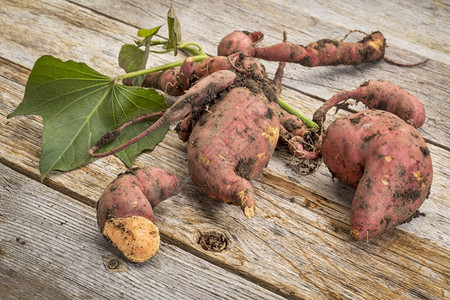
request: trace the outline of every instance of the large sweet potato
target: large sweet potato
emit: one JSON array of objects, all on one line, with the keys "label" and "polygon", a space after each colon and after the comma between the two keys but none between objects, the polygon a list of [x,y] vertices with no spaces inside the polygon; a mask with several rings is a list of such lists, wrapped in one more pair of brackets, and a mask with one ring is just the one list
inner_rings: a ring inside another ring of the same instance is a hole
[{"label": "large sweet potato", "polygon": [[194,184],[198,186],[201,192],[212,198],[217,199],[240,206],[248,218],[254,217],[254,208],[253,191],[249,181],[256,177],[267,164],[272,155],[278,140],[279,130],[279,115],[263,93],[255,93],[244,87],[236,87],[227,92],[217,103],[210,107],[208,112],[204,113],[194,127],[188,142],[188,169]]},{"label": "large sweet potato", "polygon": [[368,110],[335,120],[326,130],[322,147],[323,160],[333,175],[352,187],[356,188],[355,194],[351,207],[351,234],[354,239],[367,239],[381,234],[404,222],[414,214],[429,194],[432,181],[432,165],[430,153],[425,142],[417,130],[392,113],[378,110]]}]

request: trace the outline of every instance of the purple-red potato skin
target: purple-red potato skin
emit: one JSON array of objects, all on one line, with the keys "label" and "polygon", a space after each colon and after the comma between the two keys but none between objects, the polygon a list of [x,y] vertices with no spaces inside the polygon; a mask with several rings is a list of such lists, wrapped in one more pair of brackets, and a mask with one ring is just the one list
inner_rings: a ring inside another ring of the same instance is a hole
[{"label": "purple-red potato skin", "polygon": [[[176,96],[180,96],[200,79],[215,72],[222,70],[232,70],[233,68],[226,56],[218,56],[216,57],[209,57],[198,63],[194,64],[193,60],[186,59],[182,66],[171,68],[163,71],[147,74],[142,86],[145,87],[158,89],[169,95]],[[122,82],[126,85],[131,85],[131,81],[127,79]]]},{"label": "purple-red potato skin", "polygon": [[175,130],[176,131],[178,136],[181,141],[186,142],[189,140],[190,135],[192,131],[192,114],[189,114],[187,117],[182,120],[176,125]]},{"label": "purple-red potato skin", "polygon": [[432,165],[430,153],[425,142],[417,130],[392,113],[379,110],[367,110],[334,121],[326,130],[322,147],[323,160],[333,175],[352,187],[357,189],[351,206],[350,225],[350,233],[355,240],[366,239],[377,236],[392,229],[410,218],[418,209],[429,194],[432,181]]},{"label": "purple-red potato skin", "polygon": [[195,83],[199,79],[204,77],[215,72],[222,70],[234,70],[230,62],[226,56],[216,56],[214,57],[210,57],[203,60],[195,65],[194,70],[191,77],[191,83]]},{"label": "purple-red potato skin", "polygon": [[[185,89],[183,82],[179,82],[177,77],[179,74],[180,68],[172,68],[160,72],[152,73],[147,75],[142,85],[144,87],[152,87],[160,90],[170,95],[177,96],[182,95]],[[126,84],[128,82],[123,82]]]},{"label": "purple-red potato skin", "polygon": [[[232,70],[233,68],[227,57],[219,56],[217,57],[211,57],[193,65],[189,64],[185,64],[181,67],[176,67],[168,69],[167,70],[153,73],[147,75],[142,85],[144,87],[158,89],[170,95],[175,96],[183,95],[185,91],[195,84],[199,80],[206,76],[222,70]],[[131,86],[131,81],[127,80],[123,83]]]},{"label": "purple-red potato skin", "polygon": [[243,53],[249,56],[270,61],[274,61],[296,63],[309,67],[340,65],[358,65],[364,63],[377,61],[383,58],[385,53],[386,41],[383,35],[379,32],[374,32],[364,37],[361,41],[354,43],[328,39],[323,39],[305,46],[284,42],[268,47],[254,47],[253,45],[257,39],[254,37],[259,36],[262,40],[263,34],[259,32],[248,34],[244,32],[235,31],[223,38],[218,48],[218,55],[226,56],[246,49]]},{"label": "purple-red potato skin", "polygon": [[[161,118],[157,121],[144,132],[140,134],[147,134],[157,129],[163,125],[171,122],[180,121],[193,112],[200,111],[211,101],[211,97],[213,97],[226,89],[234,83],[236,78],[236,73],[228,70],[221,70],[201,79],[172,105],[172,106],[167,109]],[[137,139],[138,136],[133,139]]]},{"label": "purple-red potato skin", "polygon": [[193,181],[200,191],[209,197],[240,206],[248,218],[254,217],[254,209],[253,190],[250,183],[266,166],[270,159],[277,143],[280,127],[278,114],[263,94],[255,94],[245,87],[236,87],[227,93],[203,115],[194,127],[190,136],[187,149],[188,157],[188,170]]},{"label": "purple-red potato skin", "polygon": [[100,197],[97,206],[97,220],[100,230],[104,237],[123,253],[126,258],[133,262],[143,262],[154,256],[157,252],[159,248],[159,233],[158,229],[154,223],[153,209],[159,202],[179,193],[180,192],[179,181],[178,177],[159,168],[153,167],[147,167],[142,169],[133,169],[120,175],[108,185]]},{"label": "purple-red potato skin", "polygon": [[311,67],[322,66],[345,65],[358,65],[364,63],[377,61],[383,58],[385,52],[386,40],[380,32],[374,32],[356,43],[346,42],[328,39],[324,39],[304,46],[292,44],[287,42],[283,42],[269,47],[254,48],[254,53],[250,54],[254,57],[270,61],[280,61],[294,63],[298,63],[304,66]]},{"label": "purple-red potato skin", "polygon": [[374,80],[370,81],[367,81],[360,85],[360,87],[351,91],[343,91],[338,93],[332,97],[315,112],[313,119],[315,122],[322,123],[328,110],[342,102],[349,99],[353,99],[361,102],[370,108],[388,111],[395,114],[409,124],[417,128],[421,127],[424,124],[426,115],[424,105],[414,96],[405,90],[391,82],[379,80]]},{"label": "purple-red potato skin", "polygon": [[309,130],[304,122],[301,121],[298,117],[294,115],[289,113],[282,108],[278,105],[275,106],[275,107],[280,117],[280,123],[281,127],[279,131],[284,130],[288,133],[289,133],[294,136],[298,136],[303,137],[307,132],[308,134]]},{"label": "purple-red potato skin", "polygon": [[255,32],[239,31],[235,31],[225,36],[219,43],[218,48],[218,56],[227,56],[238,52],[243,51],[243,54],[247,55],[251,54],[246,50],[253,46],[253,44],[263,39],[263,33],[258,31]]}]

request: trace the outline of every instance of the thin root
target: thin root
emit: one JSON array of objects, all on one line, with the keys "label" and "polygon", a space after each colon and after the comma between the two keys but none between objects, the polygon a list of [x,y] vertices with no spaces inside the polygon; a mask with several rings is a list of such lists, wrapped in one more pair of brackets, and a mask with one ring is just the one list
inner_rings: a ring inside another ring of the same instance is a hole
[{"label": "thin root", "polygon": [[396,62],[385,57],[382,58],[388,63],[396,66],[403,67],[413,67],[424,64],[430,60],[428,58],[420,62],[412,64],[407,64]]},{"label": "thin root", "polygon": [[228,61],[233,68],[237,71],[246,75],[250,75],[252,73],[243,68],[236,66],[235,62],[238,56],[234,55],[237,53],[233,53],[227,57]]},{"label": "thin root", "polygon": [[351,30],[341,39],[341,43],[342,42],[351,34],[356,32],[361,33],[367,36],[368,34],[366,32],[359,30]]}]

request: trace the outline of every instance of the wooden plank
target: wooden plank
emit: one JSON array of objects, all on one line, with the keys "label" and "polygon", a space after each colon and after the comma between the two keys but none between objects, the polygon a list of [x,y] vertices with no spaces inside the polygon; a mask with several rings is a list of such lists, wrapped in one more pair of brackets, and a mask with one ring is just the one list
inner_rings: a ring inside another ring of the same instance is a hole
[{"label": "wooden plank", "polygon": [[[407,5],[402,1],[391,1],[382,4],[372,1],[362,1],[354,2],[341,0],[332,2],[324,1],[304,1],[301,10],[312,17],[323,20],[331,20],[340,26],[363,30],[369,30],[376,28],[389,36],[389,43],[405,49],[411,48],[413,52],[450,65],[448,53],[450,45],[448,40],[443,40],[442,37],[448,35],[450,31],[450,24],[447,19],[450,13],[450,6],[446,3],[442,1],[423,1],[414,3],[414,5]],[[284,6],[300,9],[295,0],[283,1]]]},{"label": "wooden plank", "polygon": [[[266,1],[264,8],[258,2],[238,1],[231,0],[226,2],[198,1],[194,3],[174,2],[173,5],[181,24],[189,28],[183,36],[185,39],[202,42],[213,55],[219,39],[225,34],[220,29],[228,27],[228,32],[235,30],[257,30],[253,25],[265,31],[273,41],[278,41],[281,37],[278,33],[285,29],[294,35],[305,36],[312,38],[340,38],[340,32],[345,34],[348,29],[354,29],[369,32],[375,30],[386,32],[393,40],[391,44],[403,48],[409,48],[405,45],[414,44],[412,51],[418,54],[449,64],[448,57],[449,41],[443,41],[440,37],[448,35],[449,25],[447,18],[450,11],[450,7],[443,2],[426,0],[412,5],[405,5],[403,1],[395,0],[385,3],[375,3],[371,1],[361,1],[357,3],[341,0],[330,3],[322,1],[293,0],[281,1]],[[136,27],[152,27],[156,24],[164,24],[166,16],[165,12],[169,11],[170,3],[143,0],[135,5],[131,6],[125,2],[105,1],[90,2],[86,0],[70,0],[72,2],[119,19]],[[335,31],[328,31],[328,35],[320,35],[327,32],[324,23],[334,24]],[[215,24],[206,29],[202,24]],[[206,38],[206,33],[212,33],[210,39]],[[213,13],[217,11],[225,12],[219,15]],[[419,31],[416,24],[421,24]],[[300,43],[305,44],[307,39]],[[195,20],[191,17],[195,15]]]},{"label": "wooden plank", "polygon": [[[308,95],[313,95],[323,101],[342,89],[350,90],[355,88],[368,79],[382,79],[394,82],[418,97],[427,107],[427,121],[420,130],[426,140],[450,150],[450,138],[447,117],[450,113],[450,101],[447,96],[447,88],[450,76],[450,56],[447,50],[449,26],[447,19],[449,7],[443,3],[432,1],[424,1],[416,5],[406,5],[401,1],[390,1],[381,5],[370,1],[353,2],[339,1],[331,5],[317,1],[266,1],[263,9],[258,2],[244,1],[212,2],[205,0],[186,3],[182,2],[174,3],[180,22],[185,28],[183,35],[184,41],[196,41],[203,45],[208,53],[215,54],[218,42],[226,34],[234,30],[262,30],[265,34],[265,39],[260,45],[270,45],[280,42],[282,29],[288,31],[288,41],[303,45],[325,38],[341,39],[350,30],[358,29],[368,32],[380,30],[385,34],[388,44],[386,56],[394,60],[409,63],[421,61],[426,57],[432,60],[425,65],[413,68],[402,68],[383,62],[358,66],[346,66],[307,68],[295,65],[287,65],[283,82],[288,86]],[[147,27],[164,22],[165,14],[156,15],[156,11],[166,12],[170,3],[155,3],[151,1],[140,1],[138,5],[130,6],[126,2],[74,0],[72,1],[111,16],[117,17],[137,27]],[[277,64],[266,62],[264,64],[270,74],[274,73]],[[295,99],[292,104],[303,109],[302,102]],[[357,34],[351,39],[357,40],[361,38],[361,34]],[[214,7],[210,14],[204,7]],[[224,14],[218,15],[214,12],[223,10]],[[315,101],[316,108],[322,103]],[[421,24],[419,28],[415,24]]]},{"label": "wooden plank", "polygon": [[[243,220],[241,213],[237,208],[214,202],[199,194],[190,183],[185,166],[184,144],[171,132],[162,144],[150,155],[141,155],[135,165],[157,165],[176,172],[183,179],[183,193],[172,200],[164,202],[156,208],[157,222],[165,239],[207,260],[223,266],[286,295],[300,296],[304,294],[312,296],[336,293],[341,296],[341,286],[353,286],[359,276],[367,276],[366,262],[370,262],[378,271],[372,280],[384,282],[394,280],[388,284],[396,287],[395,293],[403,293],[409,286],[398,280],[399,273],[409,274],[410,294],[418,293],[412,287],[415,279],[427,283],[426,295],[441,295],[449,292],[444,288],[447,275],[445,268],[449,252],[448,223],[445,200],[445,181],[447,169],[445,163],[449,161],[448,152],[443,151],[435,167],[437,174],[432,195],[420,210],[426,210],[427,218],[420,218],[383,237],[364,243],[352,243],[348,237],[348,206],[353,192],[344,186],[333,182],[330,175],[323,167],[314,175],[299,177],[286,168],[282,154],[276,153],[268,168],[255,183],[258,204],[257,219],[250,221]],[[2,127],[1,145],[2,161],[38,179],[39,142],[42,128],[39,118],[21,117],[8,120]],[[45,181],[49,185],[72,195],[93,205],[104,187],[124,167],[114,158],[107,158],[71,172],[55,174]],[[200,233],[206,233],[211,231],[222,232],[230,239],[230,251],[222,254],[211,253],[200,248],[197,243]],[[19,101],[24,87],[2,78],[9,91],[4,91],[3,112],[12,110]],[[320,268],[331,263],[340,271],[353,267],[352,274],[342,282],[339,273],[329,277],[331,271]],[[434,279],[434,286],[428,286],[428,280],[407,269],[412,267],[416,270],[422,269]],[[366,293],[358,289],[350,295],[363,297],[375,292],[366,286]],[[267,268],[279,271],[267,277]],[[375,285],[381,295],[388,291]],[[439,152],[439,148],[431,147],[432,155]],[[21,147],[18,153],[16,144],[20,141]],[[289,253],[282,252],[287,244]],[[323,187],[318,193],[317,186]],[[356,253],[349,257],[347,253]],[[15,71],[21,70],[18,66]]]},{"label": "wooden plank", "polygon": [[0,164],[0,200],[2,204],[0,218],[1,227],[0,234],[0,289],[3,299],[149,299],[207,299],[216,298],[239,299],[281,299],[283,298],[247,280],[209,263],[181,249],[163,242],[159,253],[151,260],[143,264],[135,264],[124,261],[121,256],[99,233],[94,209],[26,177]]},{"label": "wooden plank", "polygon": [[[25,173],[32,178],[39,179],[38,170],[42,125],[39,117],[29,116],[22,116],[6,120],[6,114],[14,109],[20,101],[24,89],[23,84],[30,71],[5,61],[0,70],[8,76],[0,78],[0,84],[9,88],[3,92],[4,100],[1,105],[2,113],[5,121],[0,139],[2,146],[2,158],[4,163]],[[117,173],[126,170],[116,158],[110,157],[98,161],[85,167],[66,173],[55,172],[44,182],[71,195],[90,205],[94,205],[103,188]],[[276,152],[268,167],[269,170],[275,170],[279,176],[295,182],[312,193],[337,203],[342,214],[338,217],[344,217],[349,207],[349,203],[346,199],[351,199],[353,190],[332,180],[331,175],[325,166],[321,166],[317,172],[308,176],[300,176],[293,170],[285,165],[290,160],[290,155],[281,150]],[[185,178],[189,177],[185,168],[185,144],[178,140],[174,133],[170,132],[166,139],[162,142],[147,160],[146,155],[137,160],[136,164],[157,164],[174,171],[182,173]],[[450,159],[448,151],[432,146],[430,148],[436,174],[432,191],[427,211],[441,211],[446,207],[445,188],[445,178]],[[429,222],[443,225],[434,226],[425,231],[433,230],[434,235],[438,236],[445,232],[446,225],[444,217],[437,214],[435,219]],[[22,77],[18,84],[7,79],[13,73],[17,78]],[[296,96],[295,92],[285,92],[286,98],[290,99]],[[22,146],[19,150],[16,146],[19,140]],[[72,181],[79,184],[67,184]],[[325,187],[318,190],[317,186]],[[69,190],[64,185],[70,186]],[[97,197],[89,197],[93,194]]]},{"label": "wooden plank", "polygon": [[[278,151],[264,174],[255,181],[258,209],[256,218],[250,221],[244,220],[239,209],[215,202],[199,194],[191,184],[185,167],[186,163],[185,147],[171,131],[165,141],[150,155],[140,155],[135,165],[158,165],[176,172],[183,180],[183,193],[161,204],[156,210],[159,225],[165,239],[182,247],[192,253],[284,295],[301,298],[320,297],[356,298],[402,296],[438,298],[448,297],[448,260],[449,254],[448,217],[445,213],[449,162],[448,151],[430,145],[435,167],[435,178],[431,198],[422,206],[430,208],[426,217],[417,219],[378,239],[357,243],[350,241],[348,235],[348,208],[352,190],[332,181],[330,175],[323,166],[313,175],[300,177],[285,166],[287,156]],[[22,6],[26,17],[29,10],[37,11],[37,7],[45,9],[36,21],[35,31],[46,24],[41,37],[45,43],[51,36],[61,39],[61,45],[45,45],[41,42],[37,49],[51,50],[67,58],[82,60],[88,54],[77,52],[63,52],[66,46],[83,44],[76,35],[63,35],[67,32],[77,31],[84,41],[102,39],[98,44],[121,47],[116,36],[134,34],[135,29],[84,8],[69,4],[50,2],[43,3],[36,2],[36,6]],[[0,158],[4,163],[33,177],[38,178],[37,166],[39,157],[42,125],[37,117],[19,117],[6,121],[3,117],[19,104],[23,91],[23,84],[29,71],[13,63],[4,60],[1,65],[3,74],[19,71],[20,76],[2,76],[2,123]],[[50,186],[85,202],[94,205],[104,186],[124,167],[114,158],[107,158],[68,173],[54,173],[44,182]],[[212,253],[201,248],[197,242],[200,234],[212,231],[223,232],[230,242],[229,251]],[[5,47],[7,59],[30,68],[34,57],[41,55],[33,49],[20,48],[17,55]],[[115,55],[107,52],[103,60],[88,58],[90,65],[101,70],[115,70]],[[102,36],[91,19],[95,18],[101,29],[115,28],[114,38],[109,31]],[[305,97],[287,88],[283,94],[294,99]],[[230,15],[239,16],[239,9],[229,6]],[[17,39],[8,35],[9,46],[15,45]],[[13,20],[22,20],[18,9]],[[423,283],[421,292],[416,287],[417,281]],[[40,42],[28,36],[29,42]],[[307,107],[313,99],[304,100]],[[6,13],[0,16],[7,23]],[[6,7],[8,12],[14,11],[13,7]],[[90,27],[82,27],[86,21]]]}]

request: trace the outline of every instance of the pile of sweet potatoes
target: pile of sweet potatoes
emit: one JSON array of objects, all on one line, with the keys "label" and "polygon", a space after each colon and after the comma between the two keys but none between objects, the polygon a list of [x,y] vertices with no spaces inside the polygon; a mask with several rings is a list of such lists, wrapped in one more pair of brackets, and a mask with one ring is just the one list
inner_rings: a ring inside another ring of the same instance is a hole
[{"label": "pile of sweet potatoes", "polygon": [[[424,124],[425,112],[423,105],[409,93],[387,81],[369,81],[352,91],[344,91],[331,98],[314,114],[313,119],[323,130],[318,132],[309,128],[297,117],[283,110],[278,101],[285,62],[296,62],[308,67],[344,64],[353,65],[381,60],[384,56],[385,40],[380,32],[374,32],[357,43],[349,43],[327,39],[303,46],[288,43],[285,35],[283,43],[261,49],[254,45],[264,37],[261,32],[238,32],[227,35],[219,44],[218,55],[197,63],[188,58],[181,67],[147,75],[142,86],[160,89],[166,93],[180,96],[175,104],[161,114],[161,118],[144,132],[129,142],[106,153],[95,153],[99,145],[90,150],[91,155],[98,157],[116,153],[168,122],[179,122],[176,128],[180,138],[187,143],[188,168],[192,181],[202,193],[212,198],[239,206],[248,218],[255,216],[255,206],[251,182],[267,165],[279,141],[288,142],[292,154],[314,160],[321,157],[333,175],[356,189],[351,209],[351,236],[357,240],[374,237],[393,228],[411,217],[417,210],[429,193],[432,180],[432,169],[430,153],[423,139],[415,128]],[[171,175],[155,169],[143,169],[122,175],[109,186],[100,199],[98,207],[98,222],[104,236],[109,240],[132,261],[144,261],[155,254],[159,242],[151,208],[160,201],[178,192],[178,180]],[[328,109],[350,98],[363,102],[371,109],[336,120],[327,128],[323,128]],[[280,62],[275,78],[269,79],[257,58]],[[302,143],[307,136],[314,136],[315,149],[306,150]],[[159,171],[159,179],[148,179]],[[151,238],[146,240],[143,235]]]}]

